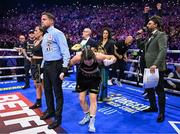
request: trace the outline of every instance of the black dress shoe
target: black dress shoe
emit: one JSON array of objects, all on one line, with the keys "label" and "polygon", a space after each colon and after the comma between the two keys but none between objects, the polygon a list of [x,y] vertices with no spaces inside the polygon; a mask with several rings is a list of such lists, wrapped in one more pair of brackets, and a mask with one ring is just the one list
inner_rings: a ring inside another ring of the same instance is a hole
[{"label": "black dress shoe", "polygon": [[35,103],[35,104],[29,107],[29,109],[35,109],[41,107],[41,104]]},{"label": "black dress shoe", "polygon": [[48,125],[48,129],[53,129],[57,127],[61,124],[61,120],[59,119],[55,119],[52,123]]},{"label": "black dress shoe", "polygon": [[25,89],[30,88],[30,85],[22,87],[22,89]]},{"label": "black dress shoe", "polygon": [[162,114],[159,114],[157,118],[157,122],[163,122],[165,117],[164,114],[160,113]]},{"label": "black dress shoe", "polygon": [[47,112],[42,116],[40,118],[41,120],[45,120],[50,118],[54,116],[54,113],[51,113]]},{"label": "black dress shoe", "polygon": [[149,108],[142,111],[145,112],[158,112],[158,109],[156,108],[150,108],[152,107]]}]

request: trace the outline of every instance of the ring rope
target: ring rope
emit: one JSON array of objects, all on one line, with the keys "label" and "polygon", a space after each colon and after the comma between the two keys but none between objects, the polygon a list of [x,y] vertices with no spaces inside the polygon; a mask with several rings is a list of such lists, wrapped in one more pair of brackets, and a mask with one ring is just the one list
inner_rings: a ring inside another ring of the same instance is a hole
[{"label": "ring rope", "polygon": [[0,49],[0,51],[8,51],[13,52],[17,52],[17,50],[15,49]]},{"label": "ring rope", "polygon": [[0,59],[4,59],[15,58],[24,58],[24,56],[0,56]]},{"label": "ring rope", "polygon": [[18,66],[16,67],[0,67],[0,70],[4,70],[15,69],[24,69],[24,66]]},{"label": "ring rope", "polygon": [[0,82],[0,84],[8,84],[17,83],[17,81],[16,80],[13,80],[9,81],[4,81]]},{"label": "ring rope", "polygon": [[26,74],[21,74],[19,75],[12,75],[0,76],[0,78],[7,78],[20,77],[24,77],[25,75]]},{"label": "ring rope", "polygon": [[[180,50],[167,50],[167,53],[180,53]],[[8,51],[17,52],[17,50],[15,49],[0,49],[0,51]],[[128,52],[139,52],[140,49],[128,49]]]},{"label": "ring rope", "polygon": [[[167,53],[180,53],[180,50],[167,50]],[[139,49],[128,49],[128,52],[139,52],[141,50]]]},{"label": "ring rope", "polygon": [[[140,63],[140,61],[139,60],[127,59],[127,62]],[[171,65],[180,66],[180,63],[175,63],[167,62],[168,65]]]}]

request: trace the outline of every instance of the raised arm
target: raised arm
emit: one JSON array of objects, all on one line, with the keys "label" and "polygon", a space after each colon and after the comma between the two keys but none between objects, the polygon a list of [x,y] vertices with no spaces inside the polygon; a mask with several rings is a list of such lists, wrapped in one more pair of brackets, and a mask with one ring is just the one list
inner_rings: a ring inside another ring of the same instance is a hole
[{"label": "raised arm", "polygon": [[80,62],[81,58],[81,54],[78,54],[76,55],[70,60],[69,65],[72,66]]},{"label": "raised arm", "polygon": [[106,61],[105,62],[107,61],[108,62],[111,62],[107,64],[111,64],[115,63],[117,59],[116,58],[114,55],[107,55],[100,53],[95,53],[97,61],[99,62],[104,61],[102,62]]}]

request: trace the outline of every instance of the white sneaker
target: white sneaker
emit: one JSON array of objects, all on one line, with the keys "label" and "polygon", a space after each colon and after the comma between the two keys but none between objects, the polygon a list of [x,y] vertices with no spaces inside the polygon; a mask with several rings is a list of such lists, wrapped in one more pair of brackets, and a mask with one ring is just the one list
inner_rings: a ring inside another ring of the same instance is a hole
[{"label": "white sneaker", "polygon": [[104,102],[108,102],[112,101],[112,98],[108,97],[107,97],[103,99]]},{"label": "white sneaker", "polygon": [[83,125],[90,121],[90,115],[88,114],[86,114],[83,119],[78,123],[81,125]]},{"label": "white sneaker", "polygon": [[89,130],[87,131],[92,132],[96,132],[95,126],[94,125],[95,121],[95,117],[91,118],[90,117]]},{"label": "white sneaker", "polygon": [[112,80],[108,80],[108,85],[111,86],[113,85]]},{"label": "white sneaker", "polygon": [[121,82],[116,80],[115,83],[118,85],[116,86],[122,87],[122,86]]}]

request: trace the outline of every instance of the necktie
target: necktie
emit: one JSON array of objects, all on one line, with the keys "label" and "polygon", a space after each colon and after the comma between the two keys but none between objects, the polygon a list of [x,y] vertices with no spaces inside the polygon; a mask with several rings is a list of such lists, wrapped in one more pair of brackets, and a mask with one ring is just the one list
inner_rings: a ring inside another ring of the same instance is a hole
[{"label": "necktie", "polygon": [[152,32],[149,36],[148,42],[150,42],[151,38],[152,40],[153,34]]},{"label": "necktie", "polygon": [[151,39],[153,38],[153,34],[152,32],[149,36],[149,38],[147,44],[146,50],[147,52]]}]

